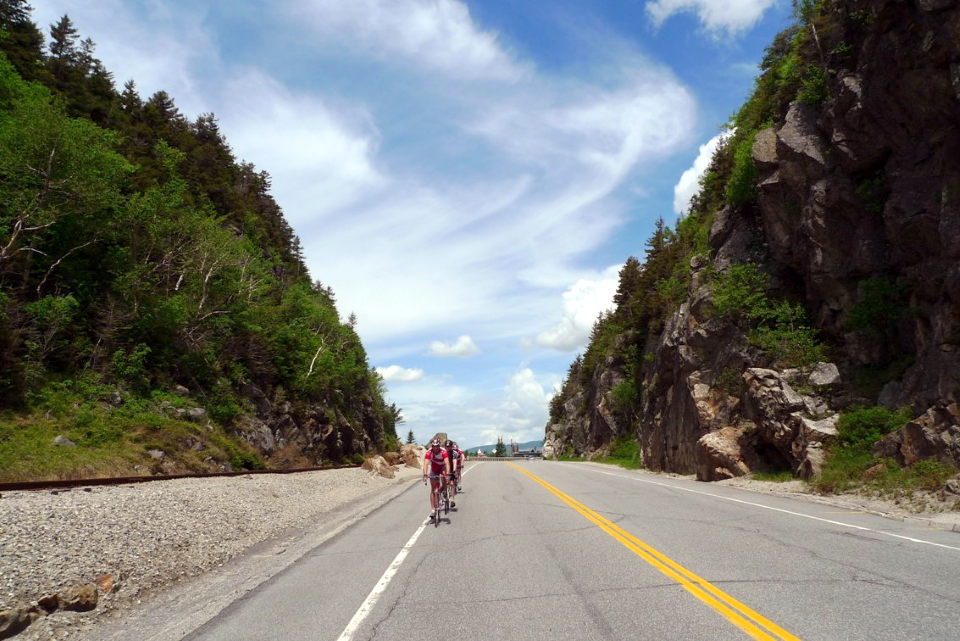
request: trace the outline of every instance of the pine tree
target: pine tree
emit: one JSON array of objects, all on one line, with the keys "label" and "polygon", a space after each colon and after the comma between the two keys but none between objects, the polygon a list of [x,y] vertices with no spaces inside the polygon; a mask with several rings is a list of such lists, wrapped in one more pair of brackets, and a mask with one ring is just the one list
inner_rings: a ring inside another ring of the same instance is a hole
[{"label": "pine tree", "polygon": [[4,52],[18,73],[26,80],[45,80],[45,71],[43,67],[43,35],[31,19],[32,7],[24,0],[0,0],[0,30],[6,33],[0,39],[0,51]]},{"label": "pine tree", "polygon": [[406,441],[407,444],[415,444],[416,442],[412,428],[408,433]]}]

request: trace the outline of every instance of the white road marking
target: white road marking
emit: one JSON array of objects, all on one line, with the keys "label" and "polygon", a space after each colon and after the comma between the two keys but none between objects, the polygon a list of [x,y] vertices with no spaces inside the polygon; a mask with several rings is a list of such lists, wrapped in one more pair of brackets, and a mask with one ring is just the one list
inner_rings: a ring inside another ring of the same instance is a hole
[{"label": "white road marking", "polygon": [[[360,624],[369,614],[399,569],[417,540],[428,524],[431,523],[431,519],[427,517],[404,546],[379,580],[339,637],[338,641],[349,641],[359,628]],[[469,469],[464,469],[463,476],[467,473]]]},{"label": "white road marking", "polygon": [[922,544],[953,550],[960,551],[960,547],[951,546],[896,534],[889,532],[841,522],[792,511],[734,498],[655,481],[627,476],[604,471],[586,468],[593,472],[660,486],[715,498],[734,502],[801,517],[849,528],[878,534]]}]

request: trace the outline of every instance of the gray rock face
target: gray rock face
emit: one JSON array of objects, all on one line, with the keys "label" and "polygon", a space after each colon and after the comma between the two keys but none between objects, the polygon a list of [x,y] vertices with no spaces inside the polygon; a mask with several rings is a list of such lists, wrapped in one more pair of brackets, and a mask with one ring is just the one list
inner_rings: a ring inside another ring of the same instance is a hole
[{"label": "gray rock face", "polygon": [[[638,431],[645,465],[651,469],[691,474],[707,480],[739,474],[758,465],[795,470],[806,477],[819,472],[829,440],[836,438],[834,412],[859,405],[910,406],[917,414],[936,407],[937,419],[918,419],[884,442],[891,455],[906,462],[930,455],[954,459],[953,424],[942,413],[960,399],[960,17],[956,0],[920,0],[916,3],[870,0],[870,21],[842,34],[850,49],[844,58],[828,53],[830,98],[820,105],[790,104],[782,124],[757,133],[751,153],[758,171],[756,203],[716,210],[708,239],[714,271],[724,273],[733,265],[752,261],[768,273],[774,295],[800,298],[822,339],[829,344],[832,363],[819,364],[812,373],[781,374],[750,344],[745,331],[710,314],[709,278],[700,258],[692,262],[690,294],[647,338],[643,351],[653,357],[642,373],[643,402]],[[561,420],[547,427],[550,448],[588,454],[601,449],[616,435],[631,431],[630,423],[612,411],[603,371],[622,372],[620,363],[603,363],[594,379],[566,399]],[[903,289],[903,315],[855,327],[854,309],[866,302],[865,283],[879,277]],[[914,358],[912,365],[894,380],[859,388],[854,371],[881,371],[904,355]]]}]

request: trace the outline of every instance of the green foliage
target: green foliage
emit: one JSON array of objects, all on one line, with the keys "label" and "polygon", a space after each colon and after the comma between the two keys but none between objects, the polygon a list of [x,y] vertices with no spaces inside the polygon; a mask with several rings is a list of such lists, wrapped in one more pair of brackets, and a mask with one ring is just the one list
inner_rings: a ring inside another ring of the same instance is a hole
[{"label": "green foliage", "polygon": [[416,440],[412,429],[411,428],[408,432],[407,438],[406,440],[406,444],[415,444]]},{"label": "green foliage", "polygon": [[235,471],[244,470],[258,470],[265,469],[265,464],[262,458],[258,453],[251,451],[235,451],[231,454],[230,461],[231,468]]},{"label": "green foliage", "polygon": [[114,351],[111,361],[111,369],[114,376],[117,380],[126,382],[132,388],[144,394],[149,388],[149,372],[147,366],[147,358],[151,351],[149,347],[141,343],[134,346],[128,354],[123,350]]},{"label": "green foliage", "polygon": [[642,453],[640,443],[634,438],[628,435],[621,435],[614,439],[610,444],[609,448],[610,454],[599,461],[605,463],[614,464],[627,469],[640,469],[643,467],[641,455]]},{"label": "green foliage", "polygon": [[801,102],[813,105],[819,105],[826,101],[829,96],[829,89],[827,83],[827,77],[826,73],[821,65],[815,63],[806,65],[804,76],[801,81],[801,87],[797,94],[797,99]]},{"label": "green foliage", "polygon": [[874,444],[887,434],[900,428],[913,418],[909,408],[902,408],[896,412],[883,407],[861,407],[845,413],[841,414],[837,424],[841,444],[846,448],[862,452],[869,452]]},{"label": "green foliage", "polygon": [[612,389],[610,393],[612,398],[615,411],[626,414],[629,413],[638,406],[640,398],[633,380],[627,380],[621,382]]},{"label": "green foliage", "polygon": [[728,271],[717,275],[711,284],[713,304],[718,314],[736,322],[741,322],[759,319],[767,314],[769,303],[765,290],[767,283],[767,276],[759,271],[754,263],[733,264]]},{"label": "green foliage", "polygon": [[[384,447],[395,441],[401,410],[385,401],[385,391],[371,369],[352,322],[341,323],[330,288],[314,287],[304,264],[301,245],[270,194],[270,175],[235,159],[212,113],[188,122],[164,91],[142,100],[132,80],[118,94],[88,39],[84,40],[67,17],[55,24],[47,57],[27,11],[0,12],[0,50],[11,56],[0,60],[0,407],[28,406],[75,424],[85,452],[103,449],[118,433],[101,420],[93,401],[71,406],[81,380],[112,381],[137,394],[109,415],[126,417],[142,401],[137,420],[146,428],[177,432],[181,427],[158,416],[151,392],[180,382],[194,390],[216,422],[229,423],[243,411],[236,388],[252,382],[269,395],[278,393],[296,406],[312,403],[354,422],[374,403],[374,423],[365,426]],[[19,74],[28,70],[37,82],[25,82]]]},{"label": "green foliage", "polygon": [[798,304],[792,304],[788,301],[779,301],[771,307],[765,317],[761,317],[763,322],[750,333],[751,343],[757,345],[776,362],[802,368],[806,368],[826,359],[825,347],[817,338],[818,332],[806,325],[807,318],[806,311]]},{"label": "green foliage", "polygon": [[712,284],[713,304],[718,314],[740,324],[751,326],[750,341],[777,363],[804,368],[826,359],[825,346],[817,339],[817,331],[807,325],[807,313],[800,304],[784,300],[772,301],[764,291],[768,277],[758,271],[754,264],[745,263],[733,266],[725,273],[717,275]]},{"label": "green foliage", "polygon": [[757,180],[758,172],[756,164],[752,156],[752,149],[758,132],[749,130],[744,132],[738,131],[732,143],[733,147],[733,158],[734,162],[731,174],[726,184],[724,192],[727,202],[733,205],[742,205],[755,199],[757,195]]},{"label": "green foliage", "polygon": [[224,380],[220,380],[215,384],[206,407],[210,417],[222,424],[228,424],[241,413],[242,409],[228,381]]}]

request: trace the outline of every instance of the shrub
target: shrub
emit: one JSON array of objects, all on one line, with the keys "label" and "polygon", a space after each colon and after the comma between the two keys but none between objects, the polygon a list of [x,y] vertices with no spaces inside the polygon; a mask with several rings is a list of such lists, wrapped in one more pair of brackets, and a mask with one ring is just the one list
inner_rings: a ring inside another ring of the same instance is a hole
[{"label": "shrub", "polygon": [[757,167],[752,157],[752,150],[757,131],[742,132],[738,130],[734,143],[734,166],[724,191],[727,202],[733,205],[740,205],[754,200],[758,194],[756,185],[758,173]]},{"label": "shrub", "polygon": [[610,455],[604,458],[603,462],[615,464],[628,469],[639,469],[642,467],[641,454],[641,448],[639,442],[631,436],[627,435],[622,435],[614,439],[610,445]]},{"label": "shrub", "polygon": [[874,444],[887,434],[899,429],[913,417],[909,408],[902,408],[895,412],[883,407],[861,407],[842,414],[838,421],[837,426],[842,446],[849,449],[862,452],[869,452]]}]

